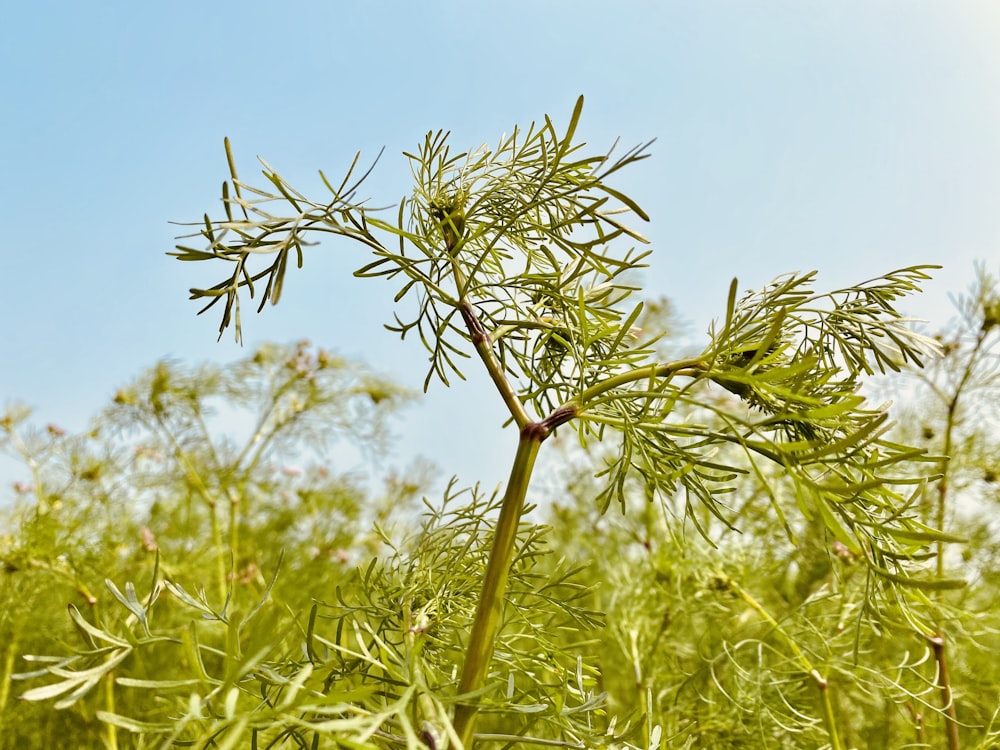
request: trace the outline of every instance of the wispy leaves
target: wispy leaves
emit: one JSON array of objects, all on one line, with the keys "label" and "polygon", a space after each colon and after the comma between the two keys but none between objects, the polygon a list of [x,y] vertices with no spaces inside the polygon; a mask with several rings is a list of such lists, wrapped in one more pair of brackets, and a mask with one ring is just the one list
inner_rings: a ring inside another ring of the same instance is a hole
[{"label": "wispy leaves", "polygon": [[[245,289],[251,298],[260,297],[258,313],[270,299],[273,305],[279,301],[290,259],[300,269],[304,261],[304,249],[328,235],[346,237],[374,247],[380,247],[366,228],[365,211],[357,197],[357,191],[375,164],[356,177],[360,155],[356,155],[340,184],[334,187],[321,172],[321,177],[330,194],[325,201],[312,201],[293,188],[266,162],[261,159],[268,188],[255,187],[239,179],[228,137],[224,142],[231,180],[223,183],[222,196],[225,218],[213,220],[206,213],[201,222],[190,223],[185,226],[198,227],[198,231],[181,238],[200,238],[207,243],[202,250],[181,243],[169,254],[183,261],[220,260],[232,264],[231,273],[226,279],[208,288],[194,288],[190,290],[191,299],[207,299],[208,303],[199,312],[207,311],[221,300],[225,301],[219,332],[220,336],[230,325],[234,325],[236,340],[241,340],[240,292]],[[271,255],[271,263],[259,269],[259,260]],[[286,211],[291,208],[293,213],[281,215],[272,211]]]},{"label": "wispy leaves", "polygon": [[[869,562],[872,570],[889,582],[951,587],[958,582],[921,579],[906,572],[926,557],[927,546],[948,536],[921,523],[902,490],[925,481],[913,472],[912,462],[934,460],[916,448],[888,440],[890,424],[886,407],[870,405],[858,392],[864,376],[922,362],[938,353],[936,342],[911,330],[892,304],[927,278],[927,266],[899,270],[854,287],[824,294],[812,290],[813,274],[790,275],[737,300],[735,282],[729,297],[726,316],[701,357],[637,369],[632,376],[616,376],[583,393],[579,406],[582,437],[606,435],[609,427],[618,433],[616,450],[603,473],[606,484],[598,499],[604,507],[615,501],[624,506],[632,490],[631,477],[639,478],[647,496],[683,494],[688,499],[689,517],[697,522],[696,506],[705,507],[727,526],[733,513],[725,500],[747,476],[765,477],[767,463],[781,466],[798,512],[807,518],[819,517],[834,537]],[[710,382],[740,399],[721,401],[704,388]],[[790,512],[774,500],[780,519]]]},{"label": "wispy leaves", "polygon": [[[645,243],[646,239],[628,227],[621,215],[629,212],[644,220],[648,218],[634,200],[608,185],[609,177],[648,156],[645,144],[616,157],[611,152],[586,155],[574,139],[582,109],[580,98],[564,133],[549,120],[501,138],[496,147],[452,154],[446,132],[430,133],[416,153],[408,154],[416,184],[412,198],[402,204],[396,225],[372,221],[372,225],[399,236],[398,248],[375,250],[376,260],[358,270],[357,275],[403,280],[395,301],[412,298],[409,316],[399,312],[390,328],[404,337],[415,332],[431,356],[427,381],[463,374],[459,361],[471,354],[469,330],[453,312],[460,299],[472,303],[507,374],[514,380],[524,401],[535,404],[537,415],[543,415],[567,394],[552,390],[554,380],[589,382],[601,371],[614,369],[624,363],[635,341],[621,335],[636,306],[627,299],[636,290],[633,271],[642,268],[647,252],[617,247],[615,240]],[[461,228],[441,220],[441,207],[461,201]]]}]

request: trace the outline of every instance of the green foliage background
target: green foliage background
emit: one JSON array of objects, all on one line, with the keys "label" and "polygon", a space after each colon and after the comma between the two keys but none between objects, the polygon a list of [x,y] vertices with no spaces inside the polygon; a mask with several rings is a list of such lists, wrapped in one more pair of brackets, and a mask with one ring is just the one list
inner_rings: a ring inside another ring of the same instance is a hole
[{"label": "green foliage background", "polygon": [[[85,435],[65,435],[57,426],[33,427],[25,410],[11,409],[4,421],[6,450],[21,454],[33,479],[18,485],[3,541],[3,748],[51,747],[72,736],[76,747],[159,746],[97,720],[99,710],[173,727],[191,694],[189,682],[149,691],[121,680],[186,681],[192,673],[187,631],[217,653],[205,672],[225,673],[228,620],[242,620],[237,645],[246,665],[282,665],[287,677],[303,664],[303,642],[330,655],[338,644],[356,644],[359,631],[397,655],[419,650],[423,684],[447,681],[475,603],[496,496],[450,486],[445,505],[421,499],[433,473],[420,465],[374,489],[330,472],[316,441],[361,441],[374,456],[391,446],[385,422],[411,397],[386,380],[303,342],[293,346],[267,346],[225,370],[163,362],[120,391]],[[606,693],[597,716],[636,716],[647,710],[666,747],[820,747],[817,696],[794,653],[798,650],[829,680],[848,747],[941,747],[932,647],[897,619],[863,615],[869,578],[853,556],[816,523],[797,525],[793,541],[775,521],[763,485],[747,481],[731,501],[730,529],[706,512],[701,520],[714,547],[685,520],[685,508],[643,504],[627,516],[594,504],[603,484],[593,475],[600,456],[582,454],[560,440],[559,475],[547,482],[547,500],[525,521],[499,663],[514,698],[527,705],[539,683],[561,687],[568,704],[584,705]],[[934,449],[950,426],[945,394],[954,393],[962,368],[972,368],[961,419],[952,418],[952,493],[959,497],[947,523],[970,537],[951,559],[970,584],[940,601],[952,642],[952,678],[966,745],[989,747],[1000,677],[995,665],[1000,542],[981,516],[995,506],[997,444],[990,409],[995,380],[996,343],[975,330],[984,308],[971,303],[946,333],[947,355],[916,380],[883,385],[904,396],[900,432],[917,434]],[[37,682],[10,679],[41,664],[22,662],[24,654],[74,653],[100,644],[84,623],[118,634],[136,632],[135,617],[116,600],[132,581],[143,600],[156,569],[172,583],[150,613],[150,630],[170,637],[118,664],[67,709],[18,698]],[[365,691],[378,648],[322,675],[325,689]],[[233,408],[253,414],[242,434],[215,430]],[[212,735],[213,721],[191,721],[180,737]],[[525,712],[513,733],[539,730],[540,712]],[[402,685],[415,681],[403,663],[383,667]],[[643,324],[670,328],[668,316],[651,314]],[[236,498],[225,508],[206,500],[207,496]],[[733,398],[720,388],[711,397]]]}]

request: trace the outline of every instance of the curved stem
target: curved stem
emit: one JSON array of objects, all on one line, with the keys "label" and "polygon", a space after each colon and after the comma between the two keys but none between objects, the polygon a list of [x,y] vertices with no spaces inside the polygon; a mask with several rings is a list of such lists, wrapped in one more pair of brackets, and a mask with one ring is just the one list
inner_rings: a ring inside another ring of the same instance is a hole
[{"label": "curved stem", "polygon": [[[459,687],[460,694],[474,693],[482,687],[487,675],[501,618],[509,573],[513,559],[518,527],[530,478],[541,443],[549,433],[542,425],[530,424],[521,430],[518,446],[498,520],[485,575],[483,586],[471,632]],[[471,747],[477,707],[471,702],[456,705],[454,727],[465,748]]]},{"label": "curved stem", "polygon": [[730,580],[726,582],[731,589],[764,619],[785,642],[795,657],[804,673],[809,675],[818,688],[823,712],[824,722],[830,742],[831,750],[843,750],[843,745],[840,739],[837,722],[830,693],[828,681],[811,662],[805,653],[774,617],[751,594],[740,587],[735,581]]},{"label": "curved stem", "polygon": [[702,374],[710,369],[703,357],[685,359],[664,363],[658,363],[626,371],[610,377],[584,390],[575,400],[579,411],[583,411],[589,403],[595,400],[603,394],[620,386],[643,380],[653,380],[661,378],[668,378],[674,375],[688,375],[694,377]]}]

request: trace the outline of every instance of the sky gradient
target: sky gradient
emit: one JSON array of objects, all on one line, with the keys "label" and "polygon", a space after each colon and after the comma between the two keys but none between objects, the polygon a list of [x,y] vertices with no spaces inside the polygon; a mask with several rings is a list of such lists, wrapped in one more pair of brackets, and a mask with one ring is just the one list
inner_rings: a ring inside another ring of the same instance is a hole
[{"label": "sky gradient", "polygon": [[[2,280],[0,400],[31,405],[38,421],[77,430],[127,381],[164,356],[192,362],[235,360],[261,341],[302,339],[360,358],[415,388],[422,382],[426,356],[417,342],[398,342],[381,324],[391,320],[393,287],[350,275],[367,260],[357,247],[333,243],[312,249],[303,270],[289,272],[282,303],[258,316],[245,312],[243,350],[227,335],[217,344],[215,311],[198,318],[185,290],[221,279],[222,269],[199,269],[166,256],[181,229],[168,223],[220,212],[219,187],[227,172],[221,141],[230,136],[243,179],[251,178],[258,153],[304,191],[318,186],[317,169],[336,175],[359,149],[369,157],[387,149],[367,189],[377,204],[393,203],[411,190],[404,152],[431,130],[451,129],[454,148],[473,147],[547,114],[564,126],[579,94],[587,96],[579,135],[600,150],[620,137],[624,148],[655,137],[652,155],[615,184],[640,202],[653,220],[642,229],[655,248],[645,280],[649,296],[669,295],[696,340],[723,308],[730,279],[756,288],[780,273],[818,269],[821,287],[844,286],[915,262],[944,265],[926,294],[905,302],[905,311],[940,327],[952,313],[947,294],[965,290],[977,259],[996,269],[1000,251],[1000,8],[995,2],[865,1],[811,2],[371,2],[55,3],[10,3],[0,14],[0,150],[5,178],[0,186]],[[469,483],[501,481],[516,439],[499,431],[504,411],[481,374],[472,371],[469,383],[433,391],[399,423],[401,461],[420,452]],[[0,502],[24,471],[0,461]]]}]

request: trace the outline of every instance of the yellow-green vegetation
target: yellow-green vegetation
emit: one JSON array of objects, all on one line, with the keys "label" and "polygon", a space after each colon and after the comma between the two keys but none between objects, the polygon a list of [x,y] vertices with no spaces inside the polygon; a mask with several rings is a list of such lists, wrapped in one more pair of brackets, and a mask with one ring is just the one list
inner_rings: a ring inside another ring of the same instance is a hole
[{"label": "yellow-green vegetation", "polygon": [[[329,193],[310,200],[265,164],[266,189],[241,181],[229,143],[223,218],[200,221],[173,254],[181,260],[230,264],[224,280],[191,296],[223,307],[220,331],[241,329],[240,298],[277,302],[292,258],[300,267],[315,238],[349,241],[367,254],[355,275],[393,282],[390,331],[418,339],[429,357],[425,387],[439,387],[470,366],[483,367],[510,417],[510,480],[496,494],[448,481],[442,501],[425,498],[431,480],[418,465],[375,489],[330,470],[331,440],[389,451],[384,420],[411,395],[360,366],[308,345],[265,347],[230,368],[190,369],[164,362],[121,391],[85,436],[32,427],[25,413],[12,410],[3,420],[4,448],[22,457],[30,473],[10,514],[12,533],[4,539],[2,741],[44,747],[70,735],[79,747],[318,748],[568,747],[572,748],[991,747],[1000,673],[992,666],[997,620],[995,531],[981,521],[981,509],[996,501],[997,282],[982,268],[953,328],[936,337],[916,332],[896,306],[930,276],[931,266],[913,266],[839,290],[816,291],[814,273],[784,275],[758,291],[741,293],[735,280],[712,329],[683,356],[670,355],[668,304],[641,302],[639,280],[648,241],[627,222],[648,218],[636,201],[611,185],[618,172],[646,158],[648,143],[617,156],[576,142],[582,98],[562,130],[549,119],[502,138],[496,147],[452,154],[446,133],[430,133],[409,158],[416,185],[391,212],[358,201],[357,156],[339,184],[322,177]],[[865,397],[881,375],[916,405],[895,429],[888,405]],[[234,436],[217,417],[246,410],[250,428]]]}]

